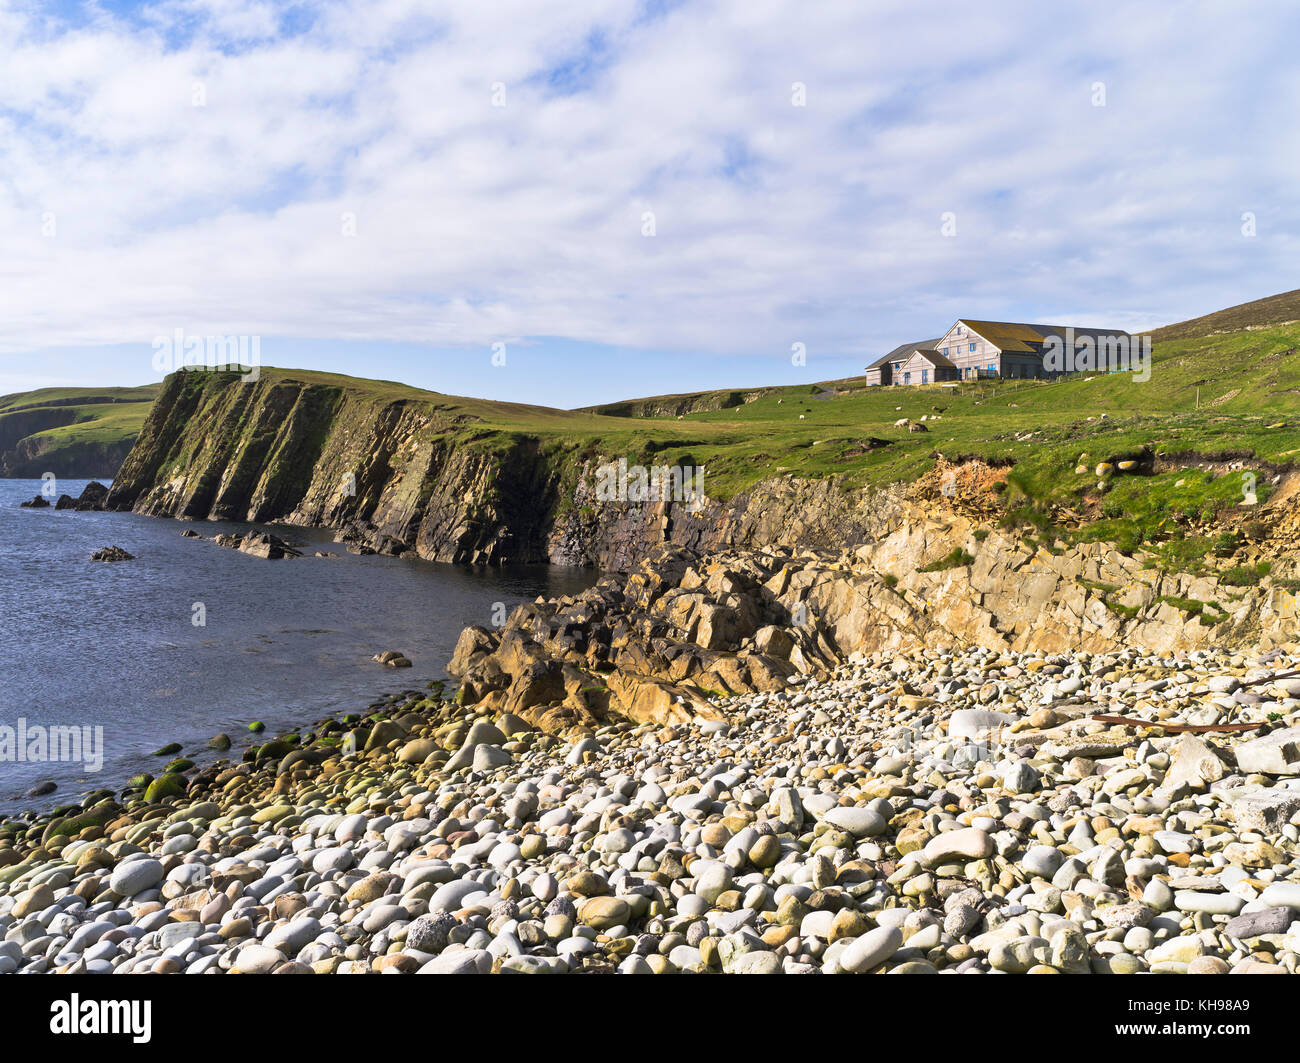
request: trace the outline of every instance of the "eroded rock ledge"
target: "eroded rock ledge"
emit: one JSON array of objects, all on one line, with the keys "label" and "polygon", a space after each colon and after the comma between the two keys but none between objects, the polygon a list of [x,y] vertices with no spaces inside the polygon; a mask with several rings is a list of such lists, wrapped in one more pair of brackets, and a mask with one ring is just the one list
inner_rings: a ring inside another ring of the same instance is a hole
[{"label": "eroded rock ledge", "polygon": [[[499,631],[480,626],[463,631],[448,671],[463,683],[462,700],[492,713],[510,712],[553,734],[593,727],[612,716],[655,723],[714,717],[711,701],[718,696],[784,689],[790,676],[822,676],[855,653],[981,647],[999,651],[1104,653],[1136,648],[1158,653],[1219,647],[1296,650],[1297,597],[1280,583],[1246,588],[1221,585],[1217,578],[1167,575],[1143,567],[1143,560],[1094,543],[1053,554],[994,532],[980,540],[964,520],[936,521],[919,517],[875,543],[836,552],[777,547],[703,555],[684,547],[660,547],[625,577],[606,577],[584,594],[534,602],[516,609]],[[967,562],[945,567],[957,543]]]}]

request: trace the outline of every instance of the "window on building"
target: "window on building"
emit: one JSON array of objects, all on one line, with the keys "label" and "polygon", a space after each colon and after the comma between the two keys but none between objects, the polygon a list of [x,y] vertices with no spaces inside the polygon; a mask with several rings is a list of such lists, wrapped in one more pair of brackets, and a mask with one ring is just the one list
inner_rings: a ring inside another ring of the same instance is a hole
[{"label": "window on building", "polygon": [[969,345],[969,352],[974,353],[976,349],[976,343],[972,341]]},{"label": "window on building", "polygon": [[920,381],[924,384],[929,382],[929,370],[924,368],[921,372],[922,380]]},{"label": "window on building", "polygon": [[989,372],[996,372],[996,363],[989,363],[987,368]]},{"label": "window on building", "polygon": [[910,384],[910,380],[911,374],[910,372],[904,374],[904,384]]}]

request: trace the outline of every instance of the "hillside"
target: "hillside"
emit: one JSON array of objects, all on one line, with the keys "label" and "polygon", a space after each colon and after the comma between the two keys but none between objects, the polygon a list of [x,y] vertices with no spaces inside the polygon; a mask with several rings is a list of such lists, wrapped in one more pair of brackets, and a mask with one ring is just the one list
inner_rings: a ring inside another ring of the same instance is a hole
[{"label": "hillside", "polygon": [[[1300,450],[1300,422],[1296,421],[1300,391],[1299,324],[1165,341],[1155,344],[1151,380],[1139,383],[1126,374],[1080,375],[1056,382],[1014,381],[857,390],[817,402],[810,388],[782,388],[739,408],[687,415],[680,423],[699,438],[707,428],[726,437],[717,443],[693,445],[693,456],[709,463],[714,482],[739,490],[756,474],[843,475],[856,484],[912,481],[932,465],[932,451],[1017,463],[1040,478],[1053,478],[1071,468],[1082,450],[1101,458],[1149,443],[1164,451],[1243,452],[1280,465],[1291,465]],[[894,427],[903,418],[925,424],[924,433]],[[1058,485],[1071,494],[1069,482]]]},{"label": "hillside", "polygon": [[[240,519],[335,527],[343,539],[362,548],[468,563],[548,560],[557,556],[547,541],[573,510],[572,498],[584,466],[601,448],[618,455],[652,450],[655,444],[641,423],[591,414],[442,395],[391,382],[358,379],[320,372],[263,367],[258,382],[246,383],[230,373],[184,372],[168,376],[128,460],[122,465],[109,500],[110,507],[196,519]],[[680,442],[685,432],[674,426],[668,433]]]},{"label": "hillside", "polygon": [[139,387],[90,388],[46,388],[0,397],[0,477],[38,477],[49,471],[60,477],[111,478],[128,454],[160,385],[153,384]]},{"label": "hillside", "polygon": [[729,390],[656,396],[632,400],[628,400],[582,408],[574,412],[595,414],[613,417],[648,419],[684,416],[688,414],[730,409],[744,405],[777,390],[773,388],[748,390]]},{"label": "hillside", "polygon": [[573,412],[598,414],[606,416],[645,419],[679,417],[695,413],[715,412],[744,406],[770,395],[779,395],[789,391],[819,395],[824,399],[831,394],[864,387],[862,378],[854,377],[792,388],[776,386],[746,389],[731,389],[655,396],[584,407]]},{"label": "hillside", "polygon": [[[447,396],[397,384],[308,371],[264,368],[259,383],[243,383],[230,374],[182,373],[168,378],[110,499],[119,508],[202,519],[243,519],[329,526],[360,547],[462,562],[550,561],[608,564],[668,538],[698,546],[775,539],[811,545],[863,534],[874,518],[866,501],[890,485],[1043,541],[1107,538],[1129,549],[1145,543],[1165,552],[1169,564],[1194,567],[1221,549],[1220,536],[1257,534],[1272,492],[1283,489],[1299,455],[1300,323],[1257,326],[1248,306],[1201,318],[1211,330],[1162,329],[1147,382],[1125,374],[894,389],[853,388],[855,381],[666,397],[571,411]],[[705,466],[710,509],[695,515],[682,507],[600,506],[590,487],[596,466],[623,458],[636,465]],[[1096,465],[1127,460],[1147,475],[1096,476]],[[1285,316],[1288,296],[1261,301],[1261,320]],[[1255,507],[1244,507],[1247,471],[1253,473]]]},{"label": "hillside", "polygon": [[[1220,475],[1236,462],[1257,473],[1256,501],[1265,503],[1276,480],[1300,462],[1300,293],[1292,291],[1156,331],[1151,378],[1141,383],[1126,374],[1081,374],[1055,382],[1006,381],[889,389],[858,388],[827,397],[822,386],[772,388],[741,406],[688,413],[671,424],[649,418],[646,429],[663,435],[656,461],[694,461],[707,465],[709,496],[726,500],[767,476],[833,477],[842,488],[922,483],[943,456],[959,464],[974,457],[1003,470],[995,502],[1006,523],[1036,533],[1054,526],[1075,536],[1111,536],[1121,542],[1150,541],[1233,510],[1245,516],[1242,474]],[[1146,450],[1157,475],[1112,479],[1100,488],[1093,469],[1103,460],[1141,457]],[[690,435],[690,443],[676,447],[668,437],[679,430]],[[1182,469],[1205,465],[1189,482]],[[903,418],[925,431],[895,426]],[[685,406],[693,396],[672,397]],[[959,489],[951,504],[963,503]]]},{"label": "hillside", "polygon": [[1164,327],[1155,331],[1152,337],[1158,342],[1200,336],[1300,323],[1300,290],[1294,290],[1230,307],[1207,315]]}]

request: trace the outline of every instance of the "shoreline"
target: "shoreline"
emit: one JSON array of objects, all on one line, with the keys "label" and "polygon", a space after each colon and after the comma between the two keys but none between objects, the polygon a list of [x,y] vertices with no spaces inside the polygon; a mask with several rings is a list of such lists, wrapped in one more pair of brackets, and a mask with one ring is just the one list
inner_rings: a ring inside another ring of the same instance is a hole
[{"label": "shoreline", "polygon": [[[463,624],[489,616],[496,601],[510,604],[587,585],[587,575],[532,566],[476,572],[434,562],[372,558],[298,559],[297,563],[325,565],[304,570],[260,567],[271,562],[216,547],[214,533],[256,525],[228,523],[202,529],[206,542],[179,537],[192,523],[137,514],[110,514],[31,511],[18,507],[19,498],[30,498],[40,485],[17,479],[4,488],[11,501],[10,541],[30,535],[38,548],[40,569],[60,585],[48,589],[65,609],[95,609],[79,622],[77,642],[59,643],[60,607],[51,605],[16,632],[30,652],[9,661],[10,710],[0,722],[17,729],[17,719],[46,728],[104,725],[104,770],[90,774],[94,755],[20,762],[12,748],[0,771],[7,780],[2,808],[7,819],[79,801],[82,795],[111,787],[116,794],[134,774],[159,771],[169,758],[154,758],[150,751],[179,742],[187,755],[203,766],[220,756],[204,747],[217,731],[227,731],[238,741],[248,724],[259,717],[273,730],[308,728],[322,716],[359,712],[392,693],[446,679],[445,666]],[[52,646],[60,655],[59,684],[83,690],[67,707],[37,695],[38,657]],[[87,563],[92,548],[117,540],[141,559],[112,566]],[[371,657],[394,646],[416,657],[414,670],[384,668]],[[295,537],[308,551],[330,549],[324,530],[300,529]],[[191,624],[191,599],[202,599],[212,611],[206,625]],[[48,795],[28,797],[26,791],[51,780],[59,787]],[[60,483],[76,495],[82,485]],[[323,609],[323,623],[309,620]],[[12,568],[15,590],[21,569]]]},{"label": "shoreline", "polygon": [[[165,785],[121,805],[106,800],[62,821],[0,822],[0,970],[341,973],[620,971],[624,973],[1086,972],[1295,970],[1300,961],[1298,872],[1300,791],[1286,788],[1288,728],[1300,722],[1300,681],[1268,679],[1300,666],[1298,655],[1203,650],[1175,654],[1010,652],[972,648],[858,654],[815,675],[790,674],[771,690],[714,696],[703,713],[637,721],[610,715],[588,728],[541,715],[533,719],[445,690],[396,696],[384,711],[261,742],[255,755],[195,771],[183,793]],[[1213,726],[1233,718],[1255,724],[1251,731],[1180,735],[1166,725]],[[1146,723],[1121,727],[1090,719],[1110,712]]]},{"label": "shoreline", "polygon": [[[165,766],[180,758],[192,761],[200,770],[213,767],[228,751],[210,744],[223,736],[231,741],[231,748],[246,736],[255,744],[260,734],[274,733],[277,737],[318,730],[324,722],[338,723],[349,717],[361,718],[380,709],[387,704],[422,692],[412,687],[401,690],[376,693],[369,702],[353,710],[337,709],[327,716],[320,717],[317,710],[303,709],[296,726],[290,719],[286,729],[273,731],[268,725],[255,731],[252,725],[264,720],[251,720],[243,727],[187,741],[174,730],[157,734],[160,750],[175,746],[175,752],[132,753],[123,755],[136,763],[103,770],[95,775],[57,784],[58,788],[41,795],[22,795],[7,799],[4,804],[29,804],[44,800],[42,805],[9,809],[0,807],[0,829],[8,821],[45,815],[61,805],[83,804],[88,795],[110,792],[124,798],[131,789],[129,782],[139,776],[165,773]],[[30,764],[42,763],[66,767],[77,760],[15,761]],[[449,680],[445,677],[425,680],[425,690],[446,685]],[[6,766],[14,761],[0,761],[0,772]],[[36,725],[52,730],[56,725]],[[53,780],[40,780],[37,787]],[[106,785],[94,786],[95,781]]]},{"label": "shoreline", "polygon": [[[1300,789],[1288,786],[1300,733],[1300,647],[1260,633],[1256,647],[1202,645],[1214,629],[1187,623],[1182,647],[1056,646],[1072,612],[1049,594],[1027,630],[1050,635],[1043,644],[1010,645],[1021,629],[981,621],[971,594],[979,564],[955,570],[921,563],[949,542],[902,530],[882,541],[840,554],[779,547],[705,554],[664,546],[624,578],[606,576],[583,592],[521,604],[497,628],[465,627],[446,670],[460,685],[412,689],[294,733],[255,738],[249,749],[202,767],[183,759],[156,779],[0,825],[0,972],[311,973],[1215,973],[1300,970]],[[1072,558],[1020,550],[1018,564],[1067,586]],[[1002,645],[955,645],[960,618]],[[1094,548],[1098,575],[1132,563]],[[1018,601],[1018,574],[998,601]],[[891,582],[901,557],[914,570]],[[993,539],[1000,557],[1019,550]]]}]

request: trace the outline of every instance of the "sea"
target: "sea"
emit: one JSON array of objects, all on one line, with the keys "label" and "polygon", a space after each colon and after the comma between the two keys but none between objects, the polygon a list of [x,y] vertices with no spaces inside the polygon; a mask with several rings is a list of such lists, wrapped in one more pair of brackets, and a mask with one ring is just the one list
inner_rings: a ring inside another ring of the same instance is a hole
[{"label": "sea", "polygon": [[[330,716],[362,711],[378,698],[446,678],[445,666],[465,625],[489,625],[519,604],[543,596],[579,593],[599,577],[592,570],[537,566],[475,569],[410,559],[348,554],[328,530],[228,522],[181,521],[126,513],[20,508],[41,491],[41,480],[0,479],[0,816],[65,803],[93,790],[118,787],[139,771],[157,772],[166,759],[150,755],[165,744],[178,743],[201,764],[220,755],[205,752],[208,739],[223,731],[232,737],[236,757],[253,721],[263,721],[268,734],[289,731]],[[257,558],[211,542],[216,533],[268,530],[299,546],[305,556],[279,560]],[[51,751],[72,757],[71,730],[40,755],[39,735],[81,727],[79,759],[51,760]],[[391,650],[404,652],[414,667],[394,671],[373,662],[372,655]],[[92,562],[92,552],[116,545],[135,557],[133,561]],[[77,498],[89,480],[61,480],[56,489]],[[58,785],[53,794],[26,798],[27,791],[48,780]],[[339,554],[333,558],[311,557],[316,551]],[[188,528],[204,539],[182,537]]]}]

